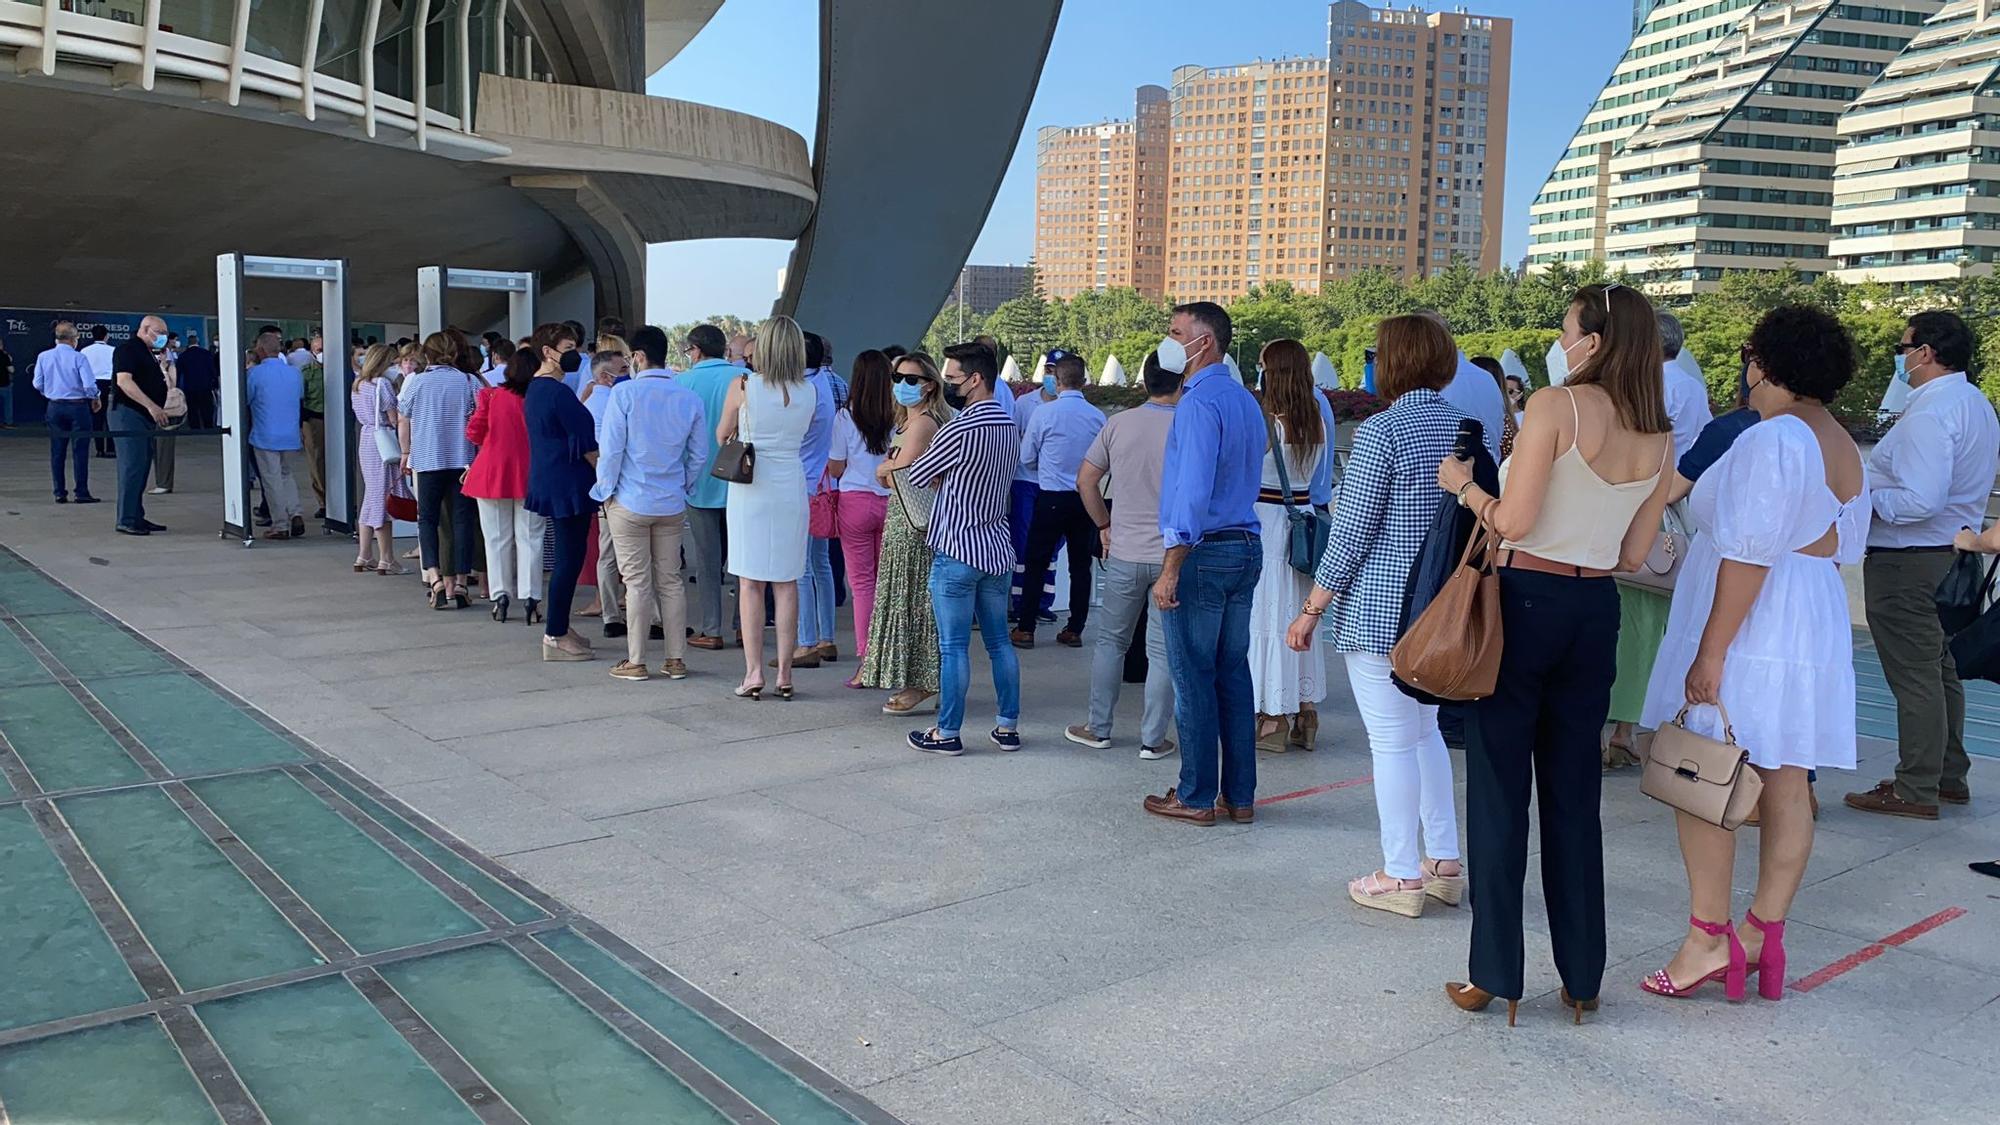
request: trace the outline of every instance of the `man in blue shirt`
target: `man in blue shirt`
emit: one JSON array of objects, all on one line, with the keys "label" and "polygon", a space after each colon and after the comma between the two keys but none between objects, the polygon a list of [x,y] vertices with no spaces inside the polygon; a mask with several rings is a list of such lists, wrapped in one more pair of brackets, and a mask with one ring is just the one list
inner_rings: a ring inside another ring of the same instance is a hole
[{"label": "man in blue shirt", "polygon": [[300,423],[305,384],[301,370],[286,360],[283,340],[274,331],[260,334],[253,349],[258,361],[245,376],[251,425],[248,441],[272,517],[280,526],[265,534],[264,538],[280,541],[304,537],[306,529],[293,470],[302,444]]},{"label": "man in blue shirt", "polygon": [[[693,618],[695,633],[688,644],[706,650],[723,650],[724,594],[724,511],[727,500],[727,483],[711,476],[713,453],[701,467],[689,492],[687,515],[688,538],[692,541]],[[689,331],[686,341],[687,368],[673,379],[677,384],[693,392],[702,402],[705,422],[711,437],[719,421],[730,386],[744,371],[724,357],[729,345],[718,326],[703,324]]]},{"label": "man in blue shirt", "polygon": [[[809,537],[806,567],[799,581],[798,646],[793,658],[793,667],[812,668],[839,658],[834,635],[838,588],[834,585],[829,538]],[[807,380],[815,389],[814,413],[800,450],[809,497],[820,491],[831,450],[833,423],[840,399],[828,361],[828,351],[824,338],[809,332],[805,333]]]},{"label": "man in blue shirt", "polygon": [[597,483],[590,495],[602,504],[626,592],[628,658],[610,670],[613,677],[629,680],[648,679],[645,655],[651,617],[657,610],[666,653],[660,674],[675,680],[686,678],[686,604],[681,575],[681,550],[688,493],[708,466],[712,443],[702,398],[674,380],[665,365],[666,339],[660,330],[647,325],[635,333],[632,341],[639,366],[633,377],[593,396],[606,398],[598,440]]},{"label": "man in blue shirt", "polygon": [[1227,312],[1210,302],[1179,305],[1157,353],[1164,370],[1187,372],[1165,450],[1159,523],[1166,555],[1152,595],[1163,614],[1183,757],[1178,787],[1143,801],[1148,813],[1212,826],[1220,812],[1243,824],[1252,821],[1256,774],[1254,693],[1248,659],[1251,606],[1262,567],[1261,522],[1256,510],[1267,437],[1259,403],[1223,362],[1234,332]]},{"label": "man in blue shirt", "polygon": [[[1044,379],[1055,383],[1058,395],[1035,411],[1021,438],[1021,464],[1035,472],[1037,495],[1023,574],[1037,575],[1048,571],[1059,548],[1067,545],[1070,580],[1069,619],[1056,640],[1065,647],[1079,647],[1088,618],[1091,589],[1091,560],[1097,555],[1097,529],[1077,492],[1077,475],[1084,458],[1106,421],[1104,413],[1086,400],[1083,391],[1088,372],[1081,356],[1058,348],[1048,354]],[[1016,647],[1032,649],[1040,599],[1023,596],[1016,607],[1016,626],[1010,638]]]},{"label": "man in blue shirt", "polygon": [[85,504],[99,502],[89,493],[88,474],[93,415],[102,409],[95,376],[88,362],[76,348],[78,334],[73,322],[64,321],[54,324],[55,345],[39,355],[34,364],[32,386],[49,401],[46,416],[51,442],[50,460],[56,504],[68,503],[65,469],[66,449],[73,460],[77,503]]}]

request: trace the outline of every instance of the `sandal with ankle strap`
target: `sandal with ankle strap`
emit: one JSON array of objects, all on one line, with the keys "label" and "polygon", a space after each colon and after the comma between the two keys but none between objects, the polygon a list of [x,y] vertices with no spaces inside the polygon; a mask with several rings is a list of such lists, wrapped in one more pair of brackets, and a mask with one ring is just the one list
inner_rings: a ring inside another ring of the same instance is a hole
[{"label": "sandal with ankle strap", "polygon": [[1704,921],[1691,915],[1689,921],[1693,927],[1712,936],[1727,936],[1729,956],[1727,964],[1684,986],[1675,984],[1664,967],[1648,975],[1639,986],[1646,992],[1663,997],[1681,999],[1689,997],[1709,982],[1720,981],[1724,984],[1725,996],[1730,1002],[1744,999],[1746,987],[1746,953],[1730,921],[1718,924]]},{"label": "sandal with ankle strap", "polygon": [[1781,1000],[1784,992],[1787,958],[1783,942],[1786,922],[1782,919],[1774,922],[1764,920],[1755,915],[1754,910],[1746,910],[1745,923],[1758,929],[1763,936],[1763,943],[1757,963],[1746,963],[1746,973],[1757,975],[1760,998],[1773,1001]]}]

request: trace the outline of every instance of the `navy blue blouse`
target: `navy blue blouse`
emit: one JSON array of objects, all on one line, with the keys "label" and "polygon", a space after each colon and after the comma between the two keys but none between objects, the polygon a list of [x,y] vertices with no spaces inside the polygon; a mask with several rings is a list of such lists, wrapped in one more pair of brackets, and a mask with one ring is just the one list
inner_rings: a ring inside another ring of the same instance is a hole
[{"label": "navy blue blouse", "polygon": [[539,377],[531,380],[525,396],[524,411],[530,446],[530,466],[524,506],[530,511],[551,519],[594,513],[597,506],[589,494],[596,481],[594,468],[584,457],[597,449],[594,418],[561,379]]}]

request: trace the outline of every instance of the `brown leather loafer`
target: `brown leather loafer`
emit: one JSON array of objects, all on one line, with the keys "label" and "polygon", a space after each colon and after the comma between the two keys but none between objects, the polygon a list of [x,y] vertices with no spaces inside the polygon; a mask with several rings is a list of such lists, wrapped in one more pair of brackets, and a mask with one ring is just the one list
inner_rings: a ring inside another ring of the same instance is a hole
[{"label": "brown leather loafer", "polygon": [[688,639],[686,643],[688,647],[711,651],[720,651],[724,649],[725,645],[721,637],[713,636],[697,635]]},{"label": "brown leather loafer", "polygon": [[1969,786],[1951,788],[1940,786],[1938,797],[1940,802],[1958,805],[1965,805],[1970,803],[1971,796]]},{"label": "brown leather loafer", "polygon": [[1020,630],[1013,630],[1010,634],[1010,640],[1014,647],[1022,649],[1033,649],[1035,644],[1034,634]]},{"label": "brown leather loafer", "polygon": [[1216,799],[1214,811],[1218,817],[1226,817],[1236,823],[1243,824],[1253,823],[1255,818],[1254,805],[1235,806],[1219,794]]},{"label": "brown leather loafer", "polygon": [[1143,803],[1144,810],[1154,815],[1188,822],[1202,826],[1212,826],[1217,822],[1215,809],[1198,809],[1189,807],[1180,801],[1174,789],[1170,789],[1164,796],[1146,796]]},{"label": "brown leather loafer", "polygon": [[1066,647],[1077,648],[1082,647],[1082,639],[1080,633],[1066,630],[1058,633],[1057,638],[1058,643]]},{"label": "brown leather loafer", "polygon": [[1895,793],[1893,781],[1883,781],[1867,792],[1847,794],[1844,799],[1846,805],[1857,810],[1916,819],[1934,821],[1939,819],[1939,807],[1934,804],[1922,804],[1905,800]]}]

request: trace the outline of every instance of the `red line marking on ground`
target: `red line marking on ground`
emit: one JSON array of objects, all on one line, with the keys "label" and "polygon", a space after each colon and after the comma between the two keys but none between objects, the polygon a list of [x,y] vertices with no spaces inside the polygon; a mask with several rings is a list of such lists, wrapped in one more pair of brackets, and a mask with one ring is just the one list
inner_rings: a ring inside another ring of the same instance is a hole
[{"label": "red line marking on ground", "polygon": [[1347,789],[1372,783],[1372,775],[1370,775],[1258,799],[1255,804],[1260,806],[1322,794],[1328,792]]},{"label": "red line marking on ground", "polygon": [[1966,911],[1959,907],[1950,907],[1844,957],[1821,969],[1791,983],[1789,988],[1800,993],[1809,992],[1884,954],[1891,948],[1903,945],[1965,915]]}]

